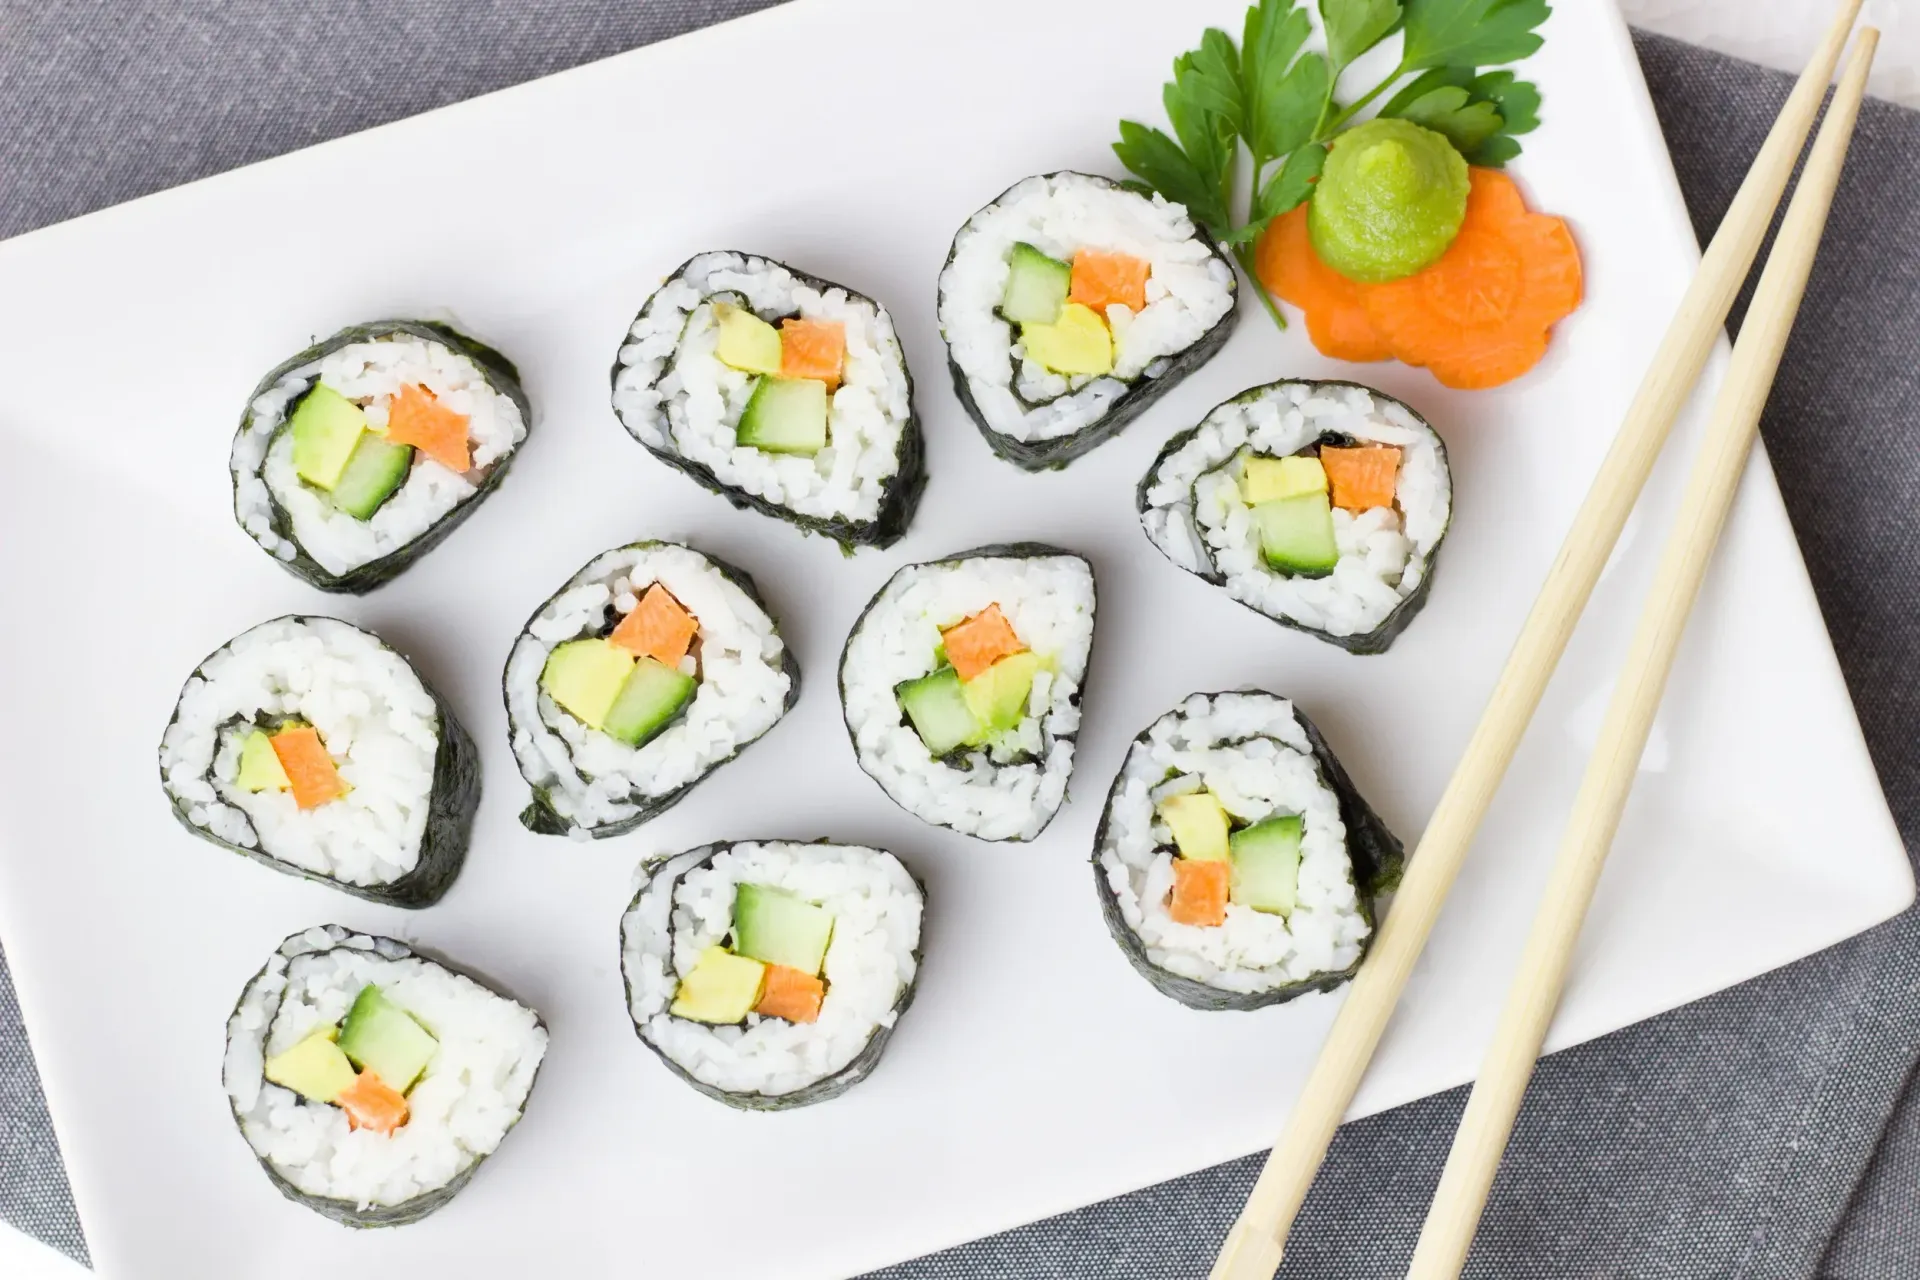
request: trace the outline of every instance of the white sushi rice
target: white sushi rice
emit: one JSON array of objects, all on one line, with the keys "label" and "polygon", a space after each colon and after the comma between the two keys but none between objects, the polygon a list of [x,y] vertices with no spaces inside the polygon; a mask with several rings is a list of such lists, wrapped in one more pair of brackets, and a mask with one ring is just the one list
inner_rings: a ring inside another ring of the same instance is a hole
[{"label": "white sushi rice", "polygon": [[[793,681],[784,668],[785,647],[766,611],[704,555],[677,544],[646,543],[612,550],[594,559],[528,623],[509,654],[505,682],[513,751],[525,778],[579,834],[633,817],[645,804],[692,784],[770,729],[783,716]],[[636,749],[579,721],[541,690],[540,678],[552,648],[567,640],[605,633],[654,583],[662,584],[697,621],[696,647],[681,668],[700,677],[694,697],[678,720]]]},{"label": "white sushi rice", "polygon": [[[729,251],[697,255],[646,302],[619,354],[612,403],[629,431],[649,447],[676,454],[711,470],[719,482],[806,516],[840,520],[870,520],[876,517],[899,466],[899,445],[912,417],[907,364],[889,314],[875,302],[838,287],[817,289],[774,260]],[[829,397],[828,446],[811,457],[770,453],[735,443],[736,427],[759,378],[724,364],[717,356],[718,326],[712,305],[716,296],[746,306],[771,323],[790,316],[841,323],[847,336],[842,385]]]},{"label": "white sushi rice", "polygon": [[[163,787],[191,823],[218,839],[344,883],[363,886],[387,884],[407,875],[416,865],[431,806],[434,766],[443,724],[432,696],[406,660],[371,634],[335,619],[287,617],[261,624],[235,638],[205,661],[187,682],[160,746]],[[349,789],[345,797],[302,811],[288,790],[246,791],[237,784],[240,746],[259,720],[269,728],[290,718],[315,727]]]},{"label": "white sushi rice", "polygon": [[[1099,421],[1136,381],[1164,376],[1173,357],[1206,336],[1235,306],[1235,278],[1231,265],[1201,239],[1183,207],[1084,174],[1065,172],[1025,179],[972,217],[955,236],[951,258],[939,279],[939,320],[953,360],[968,383],[975,403],[990,429],[1020,442],[1046,440],[1074,434]],[[1111,375],[1064,377],[1027,358],[1013,326],[998,315],[1013,246],[1022,241],[1063,262],[1083,248],[1122,253],[1150,262],[1145,308],[1136,313],[1118,303],[1105,310],[1115,341],[1115,364]]]},{"label": "white sushi rice", "polygon": [[[1192,696],[1159,720],[1130,748],[1108,810],[1103,838],[1095,854],[1109,890],[1155,967],[1233,993],[1259,993],[1347,969],[1358,961],[1370,929],[1359,902],[1337,796],[1323,777],[1290,702],[1261,692]],[[1304,825],[1296,908],[1285,916],[1230,903],[1221,927],[1176,924],[1167,913],[1174,855],[1172,834],[1157,815],[1157,801],[1173,790],[1209,788],[1233,818],[1249,824],[1277,815],[1301,815]]]},{"label": "white sushi rice", "polygon": [[[1095,596],[1091,566],[1077,555],[980,555],[905,567],[877,595],[847,643],[841,669],[845,719],[860,763],[896,803],[925,821],[989,840],[1030,839],[1039,834],[1064,801],[1081,714],[1077,701],[1085,679],[1093,632]],[[930,673],[943,630],[997,603],[1022,643],[1048,664],[1035,678],[1025,719],[993,749],[969,752],[963,768],[935,758],[903,714],[895,687]]]},{"label": "white sushi rice", "polygon": [[[1142,521],[1149,539],[1175,564],[1201,576],[1220,576],[1229,595],[1267,615],[1339,638],[1375,630],[1425,579],[1451,515],[1451,482],[1442,447],[1434,431],[1397,401],[1346,383],[1284,382],[1217,406],[1186,443],[1157,463],[1148,483]],[[1287,576],[1269,568],[1262,557],[1257,529],[1236,483],[1247,455],[1288,456],[1330,434],[1402,449],[1394,506],[1355,513],[1336,508],[1332,513],[1339,559],[1330,575],[1317,578]]]},{"label": "white sushi rice", "polygon": [[[631,1017],[647,1041],[696,1080],[724,1092],[778,1097],[806,1088],[847,1068],[881,1029],[893,1027],[901,999],[916,975],[924,900],[918,886],[895,855],[867,847],[771,841],[728,845],[707,859],[711,846],[671,858],[655,871],[622,921],[622,968],[628,985]],[[835,917],[823,973],[828,988],[817,1021],[803,1024],[749,1014],[743,1026],[714,1026],[673,1016],[667,1011],[682,979],[708,946],[728,944],[736,887],[745,883],[779,888],[823,907]]]},{"label": "white sushi rice", "polygon": [[[252,1150],[305,1195],[348,1201],[360,1210],[396,1206],[446,1186],[495,1149],[520,1117],[547,1046],[547,1033],[531,1010],[394,942],[324,925],[290,938],[249,984],[228,1024],[223,1080],[237,1121]],[[265,1060],[296,1045],[318,1027],[339,1024],[361,989],[369,983],[426,1027],[438,1040],[438,1050],[408,1095],[408,1120],[390,1135],[352,1128],[340,1106],[308,1100],[263,1078]]]},{"label": "white sushi rice", "polygon": [[[351,344],[284,375],[275,385],[257,395],[233,445],[230,464],[234,479],[236,515],[249,534],[280,559],[291,560],[302,550],[331,574],[342,574],[397,551],[419,537],[476,492],[491,468],[513,451],[526,436],[528,426],[514,400],[494,390],[478,363],[452,346],[403,333]],[[291,432],[281,431],[291,405],[317,381],[362,406],[370,427],[384,430],[392,401],[405,385],[423,385],[444,407],[468,417],[472,467],[461,475],[417,450],[407,480],[365,521],[337,509],[326,495],[302,482],[294,467]],[[277,504],[291,523],[291,540],[274,531],[274,508]]]}]

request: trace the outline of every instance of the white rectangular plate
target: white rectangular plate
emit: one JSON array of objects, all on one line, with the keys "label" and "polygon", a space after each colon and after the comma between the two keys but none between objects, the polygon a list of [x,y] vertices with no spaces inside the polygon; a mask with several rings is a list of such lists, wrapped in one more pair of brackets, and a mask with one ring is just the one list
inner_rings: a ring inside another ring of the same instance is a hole
[{"label": "white rectangular plate", "polygon": [[[1086,860],[1102,797],[1131,735],[1189,691],[1257,683],[1301,700],[1389,823],[1412,838],[1428,813],[1698,255],[1624,28],[1607,5],[1562,4],[1535,61],[1548,119],[1515,169],[1537,206],[1569,217],[1585,252],[1588,298],[1536,373],[1496,393],[1450,394],[1407,367],[1339,368],[1249,301],[1228,348],[1121,437],[1061,474],[1025,475],[992,458],[947,387],[934,284],[955,227],[1019,176],[1070,166],[1108,172],[1117,117],[1155,118],[1167,63],[1211,21],[1237,30],[1241,3],[985,0],[958,9],[861,0],[808,1],[150,198],[0,245],[0,577],[10,624],[0,637],[7,728],[0,756],[0,920],[95,1258],[104,1276],[407,1278],[430,1275],[844,1276],[1246,1153],[1271,1138],[1311,1062],[1337,996],[1241,1016],[1192,1012],[1151,991],[1105,937]],[[1756,461],[1686,645],[1553,1037],[1557,1047],[1599,1035],[1802,956],[1896,913],[1914,892],[1770,473]],[[286,933],[327,920],[416,940],[491,975],[547,1016],[553,1047],[524,1124],[450,1208],[403,1230],[348,1232],[276,1196],[233,1127],[219,1083],[223,1022],[243,983]],[[180,683],[203,655],[250,624],[292,610],[338,612],[399,644],[450,699],[484,750],[485,793],[468,868],[442,905],[411,915],[273,874],[189,837],[168,818],[153,754]],[[639,859],[722,836],[829,835],[895,849],[928,879],[931,913],[920,996],[875,1077],[839,1101],[785,1115],[740,1114],[691,1092],[637,1043],[623,1010],[615,930]],[[892,309],[918,381],[933,480],[907,541],[857,557],[726,504],[646,456],[610,415],[606,374],[626,323],[665,272],[706,247],[751,248],[872,294]],[[589,847],[526,834],[497,680],[526,614],[599,549],[647,535],[681,535],[750,569],[768,590],[806,674],[802,703],[766,740],[638,835]],[[1132,487],[1164,439],[1234,392],[1285,375],[1357,376],[1428,414],[1452,448],[1458,512],[1431,605],[1386,657],[1359,659],[1269,623],[1162,561],[1136,527]],[[1098,644],[1072,803],[1032,846],[985,846],[897,812],[855,765],[834,697],[838,648],[862,604],[900,564],[1014,537],[1049,539],[1090,554],[1099,574]],[[449,315],[520,362],[538,422],[513,475],[465,528],[395,583],[364,599],[324,599],[276,568],[231,522],[225,455],[255,378],[313,337],[368,317]],[[1589,612],[1356,1105],[1368,1113],[1468,1079],[1489,1030],[1673,503],[1680,466],[1668,458]]]}]

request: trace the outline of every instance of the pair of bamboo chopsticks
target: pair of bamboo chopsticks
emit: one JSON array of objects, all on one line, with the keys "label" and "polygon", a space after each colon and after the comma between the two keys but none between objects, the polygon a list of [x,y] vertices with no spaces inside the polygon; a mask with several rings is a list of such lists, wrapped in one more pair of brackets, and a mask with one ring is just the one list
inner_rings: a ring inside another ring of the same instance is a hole
[{"label": "pair of bamboo chopsticks", "polygon": [[[1838,15],[1783,108],[1709,246],[1509,656],[1493,695],[1408,864],[1405,876],[1291,1117],[1211,1271],[1211,1280],[1271,1280],[1282,1258],[1285,1237],[1429,936],[1470,844],[1681,407],[1687,399],[1753,263],[1859,12],[1862,0],[1842,0]],[[1489,1054],[1468,1106],[1409,1270],[1409,1280],[1446,1280],[1460,1273],[1515,1116],[1560,996],[1579,931],[1622,812],[1685,623],[1731,504],[1810,271],[1864,93],[1878,32],[1861,31],[1760,281],[1613,699]]]}]

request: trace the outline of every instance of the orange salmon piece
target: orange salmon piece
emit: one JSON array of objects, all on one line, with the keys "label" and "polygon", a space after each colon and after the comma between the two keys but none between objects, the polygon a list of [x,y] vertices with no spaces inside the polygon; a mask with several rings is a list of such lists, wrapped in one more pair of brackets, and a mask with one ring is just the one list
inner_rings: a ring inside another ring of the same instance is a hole
[{"label": "orange salmon piece", "polygon": [[781,330],[781,377],[825,381],[830,392],[840,385],[846,350],[845,326],[837,321],[823,321],[792,317],[783,320]]},{"label": "orange salmon piece", "polygon": [[1345,447],[1322,446],[1319,452],[1320,460],[1328,478],[1333,506],[1355,512],[1362,512],[1376,507],[1391,508],[1394,502],[1397,475],[1403,451],[1396,446],[1373,446]]},{"label": "orange salmon piece", "polygon": [[1113,304],[1124,305],[1136,313],[1146,307],[1145,285],[1152,269],[1149,262],[1129,255],[1082,248],[1074,255],[1068,301],[1083,304],[1104,315],[1106,307]]},{"label": "orange salmon piece", "polygon": [[464,474],[472,465],[468,436],[469,417],[446,408],[424,387],[414,384],[405,385],[389,406],[387,437],[391,443],[411,445],[456,473]]},{"label": "orange salmon piece", "polygon": [[943,631],[942,636],[949,662],[963,681],[972,679],[1000,659],[1022,651],[1024,647],[998,605],[994,603],[979,613]]},{"label": "orange salmon piece", "polygon": [[811,1023],[817,1020],[824,1000],[825,984],[820,978],[788,966],[769,964],[766,971],[764,989],[754,1008],[754,1012],[798,1023]]},{"label": "orange salmon piece", "polygon": [[648,587],[633,610],[624,617],[609,637],[613,643],[641,656],[650,656],[670,667],[677,667],[688,652],[698,628],[696,620],[663,585],[655,583]]},{"label": "orange salmon piece", "polygon": [[1175,882],[1168,908],[1170,917],[1177,923],[1210,927],[1223,925],[1230,890],[1231,864],[1230,860],[1198,860],[1179,858],[1173,864]]},{"label": "orange salmon piece", "polygon": [[405,1123],[408,1117],[408,1105],[404,1096],[381,1080],[373,1070],[363,1070],[352,1084],[338,1094],[335,1102],[345,1110],[352,1129],[366,1129],[389,1136]]},{"label": "orange salmon piece", "polygon": [[312,809],[343,796],[347,788],[316,729],[304,725],[283,729],[268,740],[287,777],[297,806],[303,810]]}]

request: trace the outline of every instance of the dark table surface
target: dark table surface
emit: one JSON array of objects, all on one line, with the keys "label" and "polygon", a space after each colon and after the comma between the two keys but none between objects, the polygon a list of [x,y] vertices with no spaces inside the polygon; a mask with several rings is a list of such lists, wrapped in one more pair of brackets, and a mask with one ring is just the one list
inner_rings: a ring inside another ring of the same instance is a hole
[{"label": "dark table surface", "polygon": [[[1920,914],[1910,913],[1860,938],[1704,1001],[1546,1060],[1535,1078],[1467,1271],[1507,1280],[1702,1278],[1861,1280],[1920,1276],[1920,1108],[1908,1086],[1920,1048]],[[260,0],[0,0],[0,236],[12,235],[171,185],[581,63],[763,6],[755,1],[323,0],[298,5]],[[1911,849],[1920,833],[1920,237],[1920,114],[1873,102],[1865,112],[1803,313],[1762,429],[1888,797]],[[1202,1275],[1258,1168],[1245,1159],[877,1274],[889,1280],[1188,1280]],[[1465,1096],[1458,1090],[1344,1127],[1302,1216],[1282,1276],[1351,1280],[1402,1275]],[[1786,77],[1663,39],[1641,36],[1638,48],[1698,231],[1711,233],[1786,92]],[[0,965],[0,1216],[83,1261],[85,1250],[5,969]]]}]

